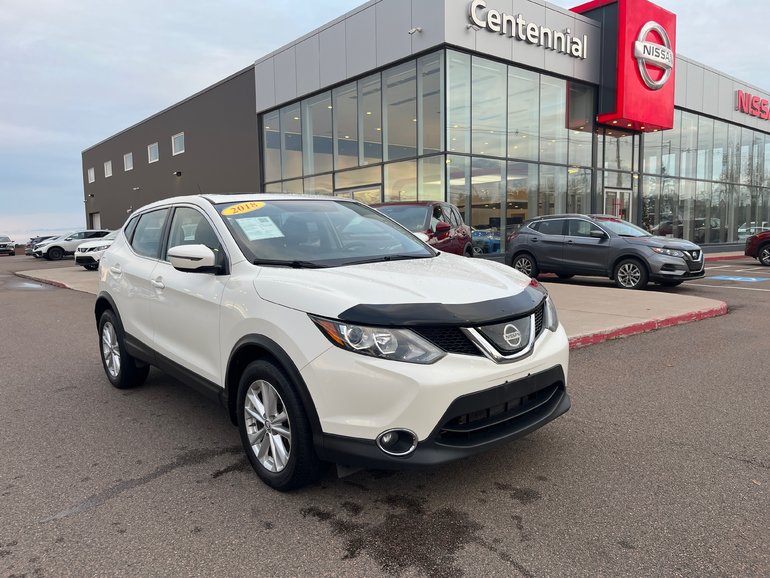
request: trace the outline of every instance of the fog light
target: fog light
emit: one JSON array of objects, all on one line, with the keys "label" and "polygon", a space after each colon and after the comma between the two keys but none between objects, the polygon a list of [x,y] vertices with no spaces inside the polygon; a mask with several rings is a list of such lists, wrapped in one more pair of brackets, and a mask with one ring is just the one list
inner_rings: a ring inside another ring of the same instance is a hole
[{"label": "fog light", "polygon": [[410,454],[415,450],[417,443],[416,435],[412,432],[408,430],[398,429],[393,429],[382,433],[378,436],[376,442],[378,447],[385,453],[394,456],[406,456]]}]

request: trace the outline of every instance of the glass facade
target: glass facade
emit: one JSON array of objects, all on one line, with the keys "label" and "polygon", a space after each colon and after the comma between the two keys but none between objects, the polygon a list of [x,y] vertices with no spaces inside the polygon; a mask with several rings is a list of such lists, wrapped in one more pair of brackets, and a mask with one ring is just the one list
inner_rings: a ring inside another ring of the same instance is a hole
[{"label": "glass facade", "polygon": [[643,135],[643,139],[640,224],[655,234],[688,239],[702,244],[743,242],[751,229],[770,221],[770,135],[686,111],[676,110],[673,130]]},{"label": "glass facade", "polygon": [[298,101],[261,115],[263,175],[265,192],[321,194],[350,197],[366,203],[445,199],[457,206],[472,230],[476,252],[496,254],[504,250],[504,239],[529,217],[565,212],[604,213],[624,217],[658,234],[691,239],[702,244],[741,241],[749,224],[770,221],[770,135],[676,109],[674,129],[641,135],[613,127],[594,127],[596,88],[461,51],[442,49]]}]

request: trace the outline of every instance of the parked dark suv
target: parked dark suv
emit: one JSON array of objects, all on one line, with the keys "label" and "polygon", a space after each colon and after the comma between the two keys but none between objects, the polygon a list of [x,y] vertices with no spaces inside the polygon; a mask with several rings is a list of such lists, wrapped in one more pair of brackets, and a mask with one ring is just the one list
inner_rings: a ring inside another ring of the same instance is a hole
[{"label": "parked dark suv", "polygon": [[379,203],[370,205],[386,215],[414,233],[420,233],[426,235],[423,239],[435,249],[459,255],[473,256],[473,247],[470,227],[465,224],[457,208],[451,204],[437,201],[415,201],[413,202]]},{"label": "parked dark suv", "polygon": [[764,266],[770,266],[770,231],[765,231],[750,236],[746,239],[745,250],[745,255],[755,258]]},{"label": "parked dark suv", "polygon": [[704,262],[702,250],[698,245],[686,240],[654,236],[637,226],[612,216],[571,214],[540,217],[526,221],[518,231],[509,237],[506,258],[509,265],[532,277],[545,272],[555,273],[563,279],[578,275],[604,276],[614,280],[618,288],[641,289],[650,281],[666,286],[677,286],[685,280],[702,278],[704,274]]}]

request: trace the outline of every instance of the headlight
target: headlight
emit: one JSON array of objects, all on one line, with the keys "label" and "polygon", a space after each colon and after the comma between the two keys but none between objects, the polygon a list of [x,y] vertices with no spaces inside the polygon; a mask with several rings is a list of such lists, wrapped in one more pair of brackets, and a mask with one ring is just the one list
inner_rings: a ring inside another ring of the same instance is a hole
[{"label": "headlight", "polygon": [[656,252],[656,253],[674,257],[684,257],[684,253],[682,251],[670,249],[663,248],[651,247],[652,251]]},{"label": "headlight", "polygon": [[100,251],[105,250],[110,246],[108,245],[101,245],[103,246],[98,246],[91,249],[93,251]]},{"label": "headlight", "polygon": [[408,330],[353,325],[338,321],[310,316],[311,319],[334,345],[352,352],[379,358],[421,364],[431,364],[446,356],[444,352],[418,335]]},{"label": "headlight", "polygon": [[555,306],[551,298],[547,296],[545,307],[545,315],[544,324],[545,328],[553,332],[557,331],[559,323],[557,314]]}]

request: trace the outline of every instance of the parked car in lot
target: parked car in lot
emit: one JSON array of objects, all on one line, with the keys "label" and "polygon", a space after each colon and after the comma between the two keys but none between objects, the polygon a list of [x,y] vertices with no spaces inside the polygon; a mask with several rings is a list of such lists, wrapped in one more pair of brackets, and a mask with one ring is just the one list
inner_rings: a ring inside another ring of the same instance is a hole
[{"label": "parked car in lot", "polygon": [[89,230],[72,231],[71,233],[43,241],[42,243],[36,245],[33,251],[33,256],[42,257],[48,260],[61,260],[64,256],[74,254],[77,247],[84,242],[100,238],[105,236],[111,232],[108,230]]},{"label": "parked car in lot", "polygon": [[320,461],[394,469],[434,465],[472,454],[529,433],[567,411],[568,341],[544,286],[503,264],[438,252],[377,211],[353,200],[273,195],[202,195],[161,200],[135,212],[104,255],[95,310],[103,365],[109,382],[121,389],[141,384],[153,364],[220,400],[239,429],[244,449],[254,470],[270,486],[283,491],[311,482],[318,475]]},{"label": "parked car in lot", "polygon": [[8,255],[10,256],[15,255],[15,244],[10,237],[4,235],[0,235],[0,254]]},{"label": "parked car in lot", "polygon": [[427,243],[438,250],[460,255],[473,256],[473,247],[470,227],[465,224],[458,209],[449,203],[434,201],[411,201],[409,202],[379,203],[370,205],[413,232],[424,234],[427,238]]},{"label": "parked car in lot", "polygon": [[758,233],[751,236],[746,239],[745,250],[745,255],[755,258],[764,266],[770,266],[770,230]]},{"label": "parked car in lot", "polygon": [[78,246],[75,252],[75,263],[82,266],[88,270],[97,270],[101,256],[111,245],[117,236],[119,231],[114,231],[99,239],[85,242]]},{"label": "parked car in lot", "polygon": [[770,231],[770,222],[764,221],[762,222],[756,222],[744,223],[738,227],[738,241],[746,240],[749,236],[766,231]]},{"label": "parked car in lot", "polygon": [[509,237],[506,261],[516,269],[532,277],[545,272],[555,273],[563,279],[578,275],[604,276],[614,280],[618,287],[628,289],[642,289],[651,281],[667,286],[676,286],[686,280],[701,278],[705,275],[703,253],[699,246],[686,240],[657,237],[630,223],[612,216],[575,214],[540,217],[526,221],[518,231]]},{"label": "parked car in lot", "polygon": [[44,241],[49,239],[53,239],[57,235],[51,235],[47,236],[41,236],[31,237],[27,243],[25,247],[25,255],[29,256],[33,256],[35,246],[42,243]]}]

